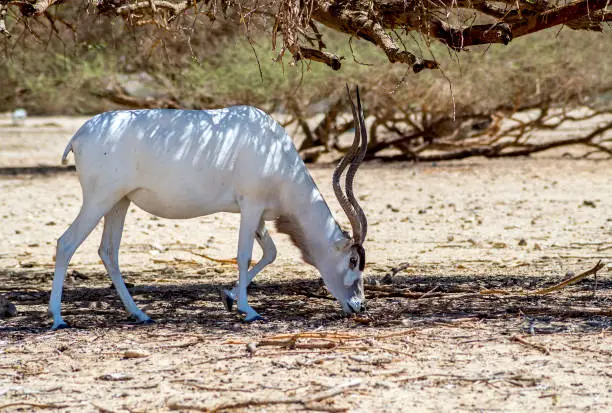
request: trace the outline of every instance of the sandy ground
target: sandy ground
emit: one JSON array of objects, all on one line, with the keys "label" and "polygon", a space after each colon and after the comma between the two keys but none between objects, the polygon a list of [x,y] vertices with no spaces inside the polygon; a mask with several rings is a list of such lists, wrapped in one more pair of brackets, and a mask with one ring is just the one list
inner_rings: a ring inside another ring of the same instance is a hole
[{"label": "sandy ground", "polygon": [[[547,155],[535,159],[491,160],[476,159],[435,165],[367,164],[359,173],[356,188],[371,224],[367,240],[368,313],[347,319],[321,286],[315,269],[304,264],[286,237],[271,231],[280,251],[277,261],[260,275],[250,292],[251,304],[268,320],[244,325],[237,314],[224,311],[217,289],[233,284],[237,276],[236,266],[207,260],[196,254],[225,258],[235,256],[238,216],[223,214],[183,221],[161,220],[131,206],[121,248],[121,266],[137,302],[158,323],[136,327],[127,318],[96,253],[102,229],[98,227],[72,259],[64,297],[64,317],[74,328],[50,333],[46,309],[52,277],[55,242],[76,215],[82,198],[75,173],[57,167],[66,142],[83,119],[32,119],[25,127],[0,127],[0,294],[16,305],[17,316],[0,319],[0,411],[58,410],[79,412],[210,411],[350,411],[354,412],[443,411],[612,411],[612,401],[612,184],[612,161],[578,161]],[[593,267],[601,259],[606,266],[596,276],[547,295],[527,294]],[[331,192],[331,166],[314,166],[311,172],[342,225],[348,226]]]}]

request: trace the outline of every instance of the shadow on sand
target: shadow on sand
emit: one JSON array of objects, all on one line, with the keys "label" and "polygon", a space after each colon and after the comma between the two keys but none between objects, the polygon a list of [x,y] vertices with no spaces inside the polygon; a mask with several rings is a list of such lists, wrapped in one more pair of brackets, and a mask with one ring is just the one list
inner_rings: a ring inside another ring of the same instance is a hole
[{"label": "shadow on sand", "polygon": [[[391,284],[384,285],[384,289],[398,293],[383,293],[366,286],[367,310],[356,319],[344,317],[338,304],[329,296],[319,280],[297,280],[267,281],[254,284],[249,290],[249,303],[267,319],[259,326],[266,331],[306,330],[322,327],[343,329],[358,328],[367,325],[379,328],[422,327],[438,323],[452,323],[458,319],[471,318],[484,321],[504,321],[518,324],[527,332],[547,333],[593,331],[612,327],[612,316],[609,304],[612,280],[604,279],[597,282],[597,291],[593,295],[594,281],[589,279],[550,295],[538,296],[523,294],[527,291],[552,285],[557,281],[547,277],[501,276],[394,276]],[[220,334],[239,331],[246,326],[235,312],[227,312],[220,301],[219,290],[224,286],[206,282],[190,282],[177,273],[163,285],[145,280],[130,289],[136,301],[158,324],[175,326],[180,329],[196,328],[201,331]],[[124,328],[132,325],[106,275],[100,271],[85,274],[77,273],[80,282],[107,286],[94,288],[79,286],[65,288],[63,300],[63,314],[72,327],[79,329],[112,328]],[[43,284],[48,287],[49,272],[1,270],[0,285],[13,285],[0,289],[0,293],[17,306],[18,316],[4,320],[0,327],[0,335],[23,334],[36,334],[47,331],[50,324],[45,311],[50,292],[39,287]],[[493,289],[509,291],[509,295],[480,295],[480,290]],[[420,298],[401,297],[401,292],[422,293]],[[135,274],[126,273],[127,279],[139,279]],[[20,277],[24,288],[19,287]]]}]

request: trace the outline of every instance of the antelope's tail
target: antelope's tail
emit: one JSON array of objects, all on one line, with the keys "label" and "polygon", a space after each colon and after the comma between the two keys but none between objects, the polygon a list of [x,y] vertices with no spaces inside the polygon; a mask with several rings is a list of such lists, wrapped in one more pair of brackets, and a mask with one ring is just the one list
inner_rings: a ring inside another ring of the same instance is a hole
[{"label": "antelope's tail", "polygon": [[67,162],[67,157],[69,153],[73,150],[72,143],[72,138],[66,147],[63,153],[61,160],[62,165],[65,165]]}]

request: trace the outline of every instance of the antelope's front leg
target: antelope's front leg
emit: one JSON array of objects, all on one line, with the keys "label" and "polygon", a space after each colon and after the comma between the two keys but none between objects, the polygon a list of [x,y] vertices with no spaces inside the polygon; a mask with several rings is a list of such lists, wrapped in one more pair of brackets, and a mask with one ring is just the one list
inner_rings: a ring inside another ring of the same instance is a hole
[{"label": "antelope's front leg", "polygon": [[[273,262],[276,258],[277,251],[276,247],[265,226],[265,222],[261,220],[255,235],[255,238],[262,250],[262,259],[254,265],[249,272],[247,288],[258,273],[262,271],[265,267]],[[225,307],[227,311],[231,311],[235,300],[236,301],[238,294],[238,283],[231,290],[225,289],[222,292],[221,296]]]},{"label": "antelope's front leg", "polygon": [[251,260],[255,237],[261,218],[263,212],[263,208],[243,203],[241,203],[241,217],[237,258],[239,270],[239,279],[237,288],[238,298],[238,312],[244,314],[246,323],[247,322],[263,319],[254,309],[249,306],[247,295],[247,288],[250,281],[249,266]]}]

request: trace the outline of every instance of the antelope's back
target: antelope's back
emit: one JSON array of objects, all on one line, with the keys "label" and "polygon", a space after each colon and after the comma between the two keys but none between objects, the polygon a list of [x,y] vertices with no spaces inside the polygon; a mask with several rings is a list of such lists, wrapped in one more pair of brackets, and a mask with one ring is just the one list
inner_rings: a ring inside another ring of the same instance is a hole
[{"label": "antelope's back", "polygon": [[77,169],[81,182],[104,175],[116,182],[120,182],[129,190],[133,188],[147,188],[151,191],[185,198],[190,193],[200,202],[211,202],[215,199],[227,200],[238,195],[255,194],[266,198],[270,191],[278,191],[286,181],[304,180],[305,167],[292,142],[282,127],[265,112],[250,106],[236,106],[227,108],[207,111],[187,110],[166,110],[162,109],[106,112],[87,121],[75,135],[71,142]]}]

